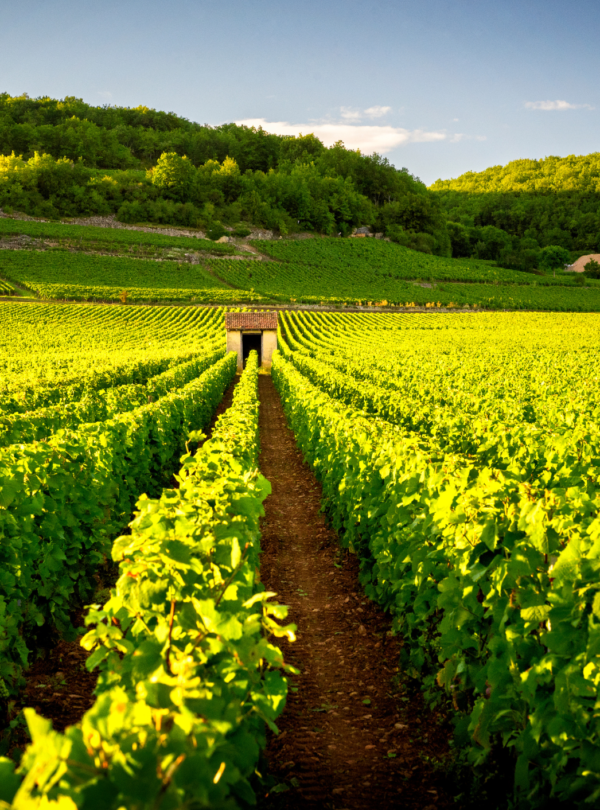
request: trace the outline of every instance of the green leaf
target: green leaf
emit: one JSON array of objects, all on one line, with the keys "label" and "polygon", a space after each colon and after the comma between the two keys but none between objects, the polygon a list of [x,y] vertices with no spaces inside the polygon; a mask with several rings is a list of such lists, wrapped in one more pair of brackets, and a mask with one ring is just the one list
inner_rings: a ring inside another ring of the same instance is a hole
[{"label": "green leaf", "polygon": [[520,612],[521,617],[526,621],[541,622],[546,620],[551,610],[551,605],[538,605],[522,609]]},{"label": "green leaf", "polygon": [[143,642],[132,653],[132,659],[134,676],[140,680],[146,678],[163,664],[163,658],[162,654],[163,646],[157,641],[151,639]]},{"label": "green leaf", "polygon": [[600,619],[600,591],[597,591],[594,597],[592,605],[592,609],[593,613],[596,617]]},{"label": "green leaf", "polygon": [[5,481],[0,487],[0,507],[8,508],[17,496],[20,490],[19,486],[13,481]]},{"label": "green leaf", "polygon": [[52,725],[51,721],[44,718],[37,714],[33,708],[25,708],[23,711],[31,737],[34,743],[43,739],[47,736],[52,729]]},{"label": "green leaf", "polygon": [[6,802],[9,806],[12,804],[14,797],[23,778],[15,774],[15,763],[11,760],[0,756],[0,801]]}]

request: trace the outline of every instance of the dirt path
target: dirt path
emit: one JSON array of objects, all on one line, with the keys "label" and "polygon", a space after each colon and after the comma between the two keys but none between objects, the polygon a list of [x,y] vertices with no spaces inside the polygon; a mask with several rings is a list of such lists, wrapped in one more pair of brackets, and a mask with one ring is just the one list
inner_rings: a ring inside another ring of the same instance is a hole
[{"label": "dirt path", "polygon": [[419,695],[409,697],[397,683],[399,644],[389,633],[389,621],[378,607],[366,599],[358,583],[356,559],[340,552],[337,539],[320,512],[320,488],[311,471],[304,465],[291,431],[287,428],[282,406],[270,377],[259,377],[261,454],[260,469],[272,484],[273,493],[267,500],[262,532],[263,555],[260,574],[267,588],[277,592],[280,600],[290,606],[290,619],[299,626],[297,643],[284,646],[285,657],[301,670],[279,725],[281,734],[270,739],[267,754],[270,773],[290,790],[260,798],[259,807],[298,810],[305,808],[416,808],[434,810],[451,805],[441,787],[441,778],[423,758],[440,759],[447,751],[448,733],[433,716],[424,711]]}]

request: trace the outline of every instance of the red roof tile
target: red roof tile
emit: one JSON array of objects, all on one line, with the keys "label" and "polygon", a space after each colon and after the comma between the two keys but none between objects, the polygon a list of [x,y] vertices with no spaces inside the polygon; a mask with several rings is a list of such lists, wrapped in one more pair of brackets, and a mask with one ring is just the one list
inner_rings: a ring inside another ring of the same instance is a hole
[{"label": "red roof tile", "polygon": [[225,326],[227,330],[273,330],[277,329],[278,319],[278,312],[247,312],[243,313],[225,313]]}]

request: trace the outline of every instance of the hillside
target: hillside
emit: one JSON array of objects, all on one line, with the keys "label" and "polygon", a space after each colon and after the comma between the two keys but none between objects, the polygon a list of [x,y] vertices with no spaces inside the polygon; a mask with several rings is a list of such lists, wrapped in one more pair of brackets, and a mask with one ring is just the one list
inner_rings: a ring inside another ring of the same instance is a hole
[{"label": "hillside", "polygon": [[570,156],[563,158],[553,156],[538,160],[523,159],[512,161],[504,166],[493,166],[481,172],[468,172],[455,179],[447,180],[438,180],[429,188],[434,191],[461,191],[473,193],[514,192],[543,193],[584,192],[600,194],[600,152],[582,156]]},{"label": "hillside", "polygon": [[526,271],[539,266],[542,248],[552,245],[563,247],[571,253],[571,262],[582,255],[599,252],[600,248],[600,152],[582,156],[551,157],[541,160],[515,160],[504,166],[495,166],[478,173],[468,172],[455,179],[436,181],[429,189],[436,195],[447,218],[453,257],[467,256],[495,260],[507,267]]},{"label": "hillside", "polygon": [[490,309],[515,309],[600,311],[600,281],[573,274],[529,274],[499,267],[490,262],[471,259],[454,259],[425,254],[379,238],[345,239],[326,237],[251,240],[233,237],[227,245],[171,231],[167,234],[139,230],[32,221],[0,216],[0,296],[61,300],[135,303],[262,304],[361,305],[395,307],[476,307]]},{"label": "hillside", "polygon": [[259,227],[286,236],[302,232],[347,237],[356,227],[367,226],[405,247],[436,256],[492,261],[505,268],[527,272],[541,268],[543,248],[557,244],[570,252],[571,260],[600,250],[600,153],[539,160],[518,160],[477,173],[471,171],[453,180],[439,180],[428,189],[406,169],[398,170],[380,155],[365,156],[338,143],[328,149],[315,135],[281,136],[234,124],[213,127],[192,122],[177,115],[148,108],[96,107],[72,97],[62,99],[15,97],[0,93],[0,210],[53,220],[90,216],[113,216],[122,223],[185,227],[215,240],[226,234],[242,237]]},{"label": "hillside", "polygon": [[216,127],[194,123],[175,115],[146,108],[94,107],[70,96],[60,101],[47,98],[13,97],[0,93],[0,208],[50,219],[115,213],[120,222],[170,224],[200,229],[217,239],[226,226],[248,234],[248,225],[274,229],[283,234],[301,231],[347,235],[357,226],[370,226],[408,245],[441,255],[449,255],[450,245],[444,219],[435,196],[405,169],[399,170],[379,155],[365,156],[338,143],[328,149],[314,136],[285,137],[231,123]]}]

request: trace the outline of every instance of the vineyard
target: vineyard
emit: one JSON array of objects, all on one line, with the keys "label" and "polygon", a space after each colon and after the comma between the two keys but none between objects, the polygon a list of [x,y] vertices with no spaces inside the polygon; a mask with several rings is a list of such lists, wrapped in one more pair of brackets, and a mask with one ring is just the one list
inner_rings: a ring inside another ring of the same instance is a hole
[{"label": "vineyard", "polygon": [[254,247],[293,268],[302,267],[320,268],[325,267],[331,272],[338,271],[341,276],[351,280],[352,276],[368,267],[381,279],[389,278],[401,280],[408,280],[492,283],[525,285],[535,283],[545,285],[573,285],[575,276],[563,275],[558,277],[528,274],[495,266],[491,262],[449,259],[417,252],[389,242],[371,239],[330,239],[310,239],[267,242],[253,241]]},{"label": "vineyard", "polygon": [[[600,252],[600,154],[515,161],[427,186],[380,154],[323,142],[317,135],[339,126],[368,139],[406,131],[415,149],[486,148],[484,135],[394,129],[396,107],[344,108],[308,135],[277,135],[247,120],[210,127],[152,108],[0,94],[0,810],[481,810],[594,810],[600,800],[600,276],[590,257]],[[573,96],[569,101],[523,102],[528,121],[591,120],[591,98]]]},{"label": "vineyard", "polygon": [[[260,374],[254,351],[237,375],[237,355],[226,352],[223,308],[89,305],[6,300],[0,309],[0,807],[124,808],[245,807],[257,798],[272,808],[391,806],[401,792],[407,807],[450,806],[470,798],[442,774],[466,770],[477,800],[538,810],[551,803],[584,809],[600,800],[599,656],[598,423],[600,404],[598,315],[575,313],[353,313],[282,311],[271,375]],[[62,639],[76,645],[78,634],[97,682],[88,710],[62,732],[23,700],[32,667]],[[203,267],[54,251],[33,253],[5,251],[18,272],[34,274],[56,259],[92,273],[135,273],[138,264],[213,278]],[[270,271],[286,262],[213,259],[221,267],[246,265]],[[31,741],[14,746],[21,705]],[[590,292],[548,285],[530,289],[550,296]],[[282,257],[288,246],[274,242],[268,250]]]},{"label": "vineyard", "polygon": [[189,236],[177,236],[120,228],[27,221],[0,216],[0,295],[31,296],[46,300],[139,303],[254,304],[258,303],[345,306],[423,307],[595,312],[600,310],[600,281],[568,273],[529,273],[501,268],[490,261],[446,258],[422,253],[384,240],[324,238],[262,240],[224,244]]},{"label": "vineyard", "polygon": [[[0,700],[17,694],[39,645],[39,631],[73,637],[70,609],[94,596],[94,573],[111,555],[120,573],[109,601],[88,611],[89,631],[81,642],[90,653],[87,666],[100,669],[95,704],[79,726],[69,728],[63,738],[31,709],[24,710],[32,739],[17,776],[9,759],[0,759],[0,800],[19,806],[46,806],[49,798],[68,808],[82,805],[126,807],[179,806],[183,800],[223,808],[230,794],[247,799],[253,794],[247,779],[253,773],[264,730],[281,711],[287,687],[278,670],[290,670],[266,636],[294,636],[291,628],[278,625],[285,612],[258,583],[258,521],[269,485],[257,472],[257,355],[251,355],[230,407],[219,419],[210,437],[193,456],[186,448],[199,441],[236,370],[235,355],[224,353],[222,310],[93,308],[75,311],[70,306],[7,304],[2,311],[2,444],[0,451],[0,525],[3,538],[1,592]],[[141,788],[141,771],[154,775]],[[179,466],[176,489],[168,488]],[[130,532],[118,538],[129,522]]]},{"label": "vineyard", "polygon": [[127,292],[124,300],[133,302],[148,301],[158,302],[183,301],[227,303],[262,300],[259,295],[233,290],[212,276],[199,265],[169,261],[153,261],[123,257],[99,256],[58,251],[16,251],[0,251],[0,274],[45,299],[118,301],[123,299],[123,291]]},{"label": "vineyard", "polygon": [[[600,290],[593,286],[577,287],[570,278],[553,283],[553,277],[542,278],[538,287],[538,276],[518,273],[527,283],[518,284],[462,282],[463,283],[440,282],[436,269],[445,270],[446,261],[456,265],[455,276],[466,270],[466,265],[456,260],[441,260],[436,258],[433,267],[427,268],[429,282],[408,281],[394,276],[395,267],[380,267],[367,261],[345,266],[339,261],[305,264],[228,260],[207,260],[206,265],[224,281],[243,290],[262,295],[265,300],[306,304],[420,307],[470,307],[490,309],[533,309],[556,311],[600,311]],[[394,246],[395,251],[406,250],[410,260],[422,261],[416,252]],[[411,270],[405,269],[406,274],[418,278],[420,270],[418,266]],[[501,268],[489,268],[492,274]],[[481,270],[476,275],[484,275]]]},{"label": "vineyard", "polygon": [[598,581],[597,417],[599,390],[597,367],[598,321],[592,316],[365,316],[286,315],[283,321],[281,351],[273,366],[273,377],[301,450],[322,485],[325,508],[343,543],[359,556],[364,591],[394,616],[394,626],[404,639],[403,662],[406,672],[422,683],[431,704],[449,700],[455,711],[457,740],[479,768],[503,745],[514,763],[515,795],[526,806],[543,803],[549,792],[572,806],[584,801],[592,805],[600,798],[600,783],[595,764],[600,751],[600,732],[596,710],[600,677],[597,641],[600,615]]},{"label": "vineyard", "polygon": [[3,296],[14,294],[15,291],[13,286],[5,280],[0,279],[0,295]]}]

